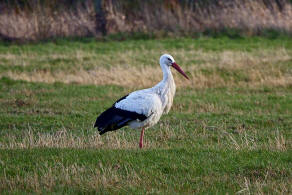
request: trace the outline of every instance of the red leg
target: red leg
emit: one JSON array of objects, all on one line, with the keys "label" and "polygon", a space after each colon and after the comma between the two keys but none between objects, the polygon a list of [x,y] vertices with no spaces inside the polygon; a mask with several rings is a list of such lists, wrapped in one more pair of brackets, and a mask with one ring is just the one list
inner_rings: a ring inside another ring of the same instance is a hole
[{"label": "red leg", "polygon": [[140,139],[139,147],[142,148],[143,148],[143,142],[144,132],[144,128],[142,128]]}]

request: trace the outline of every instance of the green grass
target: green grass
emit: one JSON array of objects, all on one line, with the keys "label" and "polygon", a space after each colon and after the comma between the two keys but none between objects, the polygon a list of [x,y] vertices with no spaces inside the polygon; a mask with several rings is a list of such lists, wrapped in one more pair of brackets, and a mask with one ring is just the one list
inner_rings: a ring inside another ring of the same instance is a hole
[{"label": "green grass", "polygon": [[[10,45],[0,44],[0,56],[1,60],[0,100],[0,193],[43,193],[47,192],[64,193],[146,193],[236,193],[292,193],[292,85],[288,82],[292,74],[292,63],[290,55],[292,51],[291,40],[287,38],[269,39],[262,38],[228,39],[223,37],[216,39],[198,39],[132,40],[121,42],[96,42],[92,39],[79,41],[61,41],[23,45]],[[182,85],[180,80],[172,109],[168,115],[163,116],[157,125],[147,130],[145,134],[145,149],[138,149],[138,141],[140,132],[126,128],[100,136],[92,127],[97,116],[117,99],[140,86],[131,86],[106,84],[101,85],[54,82],[56,83],[30,82],[18,80],[2,75],[11,71],[17,75],[25,72],[46,71],[54,73],[60,71],[65,75],[84,67],[79,64],[90,62],[86,69],[90,71],[96,68],[99,59],[106,60],[108,64],[100,64],[106,68],[113,65],[118,61],[127,65],[123,68],[129,70],[138,64],[155,66],[156,59],[143,58],[149,54],[154,58],[158,50],[174,52],[178,49],[177,58],[184,68],[189,67],[188,74],[206,76],[208,86],[197,83]],[[260,73],[270,73],[260,85],[252,76],[253,71]],[[65,59],[53,63],[51,56],[62,54]],[[283,49],[282,55],[269,58],[269,54]],[[220,88],[211,80],[219,81],[226,82]],[[271,86],[268,79],[276,79]],[[241,54],[246,57],[237,59]],[[17,63],[26,65],[17,67]],[[82,53],[78,58],[75,53]],[[120,54],[127,52],[126,57]]]},{"label": "green grass", "polygon": [[[157,59],[161,54],[165,50],[172,53],[178,51],[200,50],[206,52],[220,52],[226,50],[250,52],[258,52],[258,50],[272,50],[280,48],[287,49],[291,55],[292,43],[290,38],[286,37],[275,39],[270,39],[258,37],[250,38],[230,39],[226,37],[216,38],[202,38],[196,39],[187,38],[152,40],[132,40],[119,42],[115,41],[103,42],[97,42],[93,39],[82,39],[73,41],[67,40],[57,40],[53,42],[38,43],[21,45],[14,45],[0,44],[0,71],[14,70],[15,71],[33,71],[37,70],[50,71],[71,71],[82,68],[91,69],[97,66],[105,66],[105,67],[122,64],[124,59],[120,59],[118,54],[130,51],[135,52],[135,55],[130,56],[135,62],[136,66],[149,65],[157,65]],[[157,57],[153,59],[149,58],[147,50],[157,51]],[[115,54],[118,59],[108,59],[108,55],[114,58]],[[13,56],[21,56],[17,61]],[[7,58],[7,54],[12,55],[12,58]]]},{"label": "green grass", "polygon": [[[28,175],[32,175],[36,172],[40,177],[44,168],[51,167],[55,167],[59,164],[70,167],[73,163],[87,168],[81,171],[79,177],[93,177],[91,171],[99,168],[103,171],[101,167],[108,167],[113,169],[112,172],[119,175],[121,180],[109,185],[115,185],[108,187],[102,186],[96,191],[101,192],[120,192],[124,193],[129,192],[142,193],[146,191],[150,192],[187,193],[195,192],[208,193],[232,193],[239,190],[241,187],[238,180],[245,177],[252,182],[258,181],[271,182],[265,177],[273,177],[273,186],[265,186],[262,192],[269,192],[274,191],[278,184],[289,182],[289,178],[291,174],[291,170],[287,169],[287,165],[291,166],[291,157],[288,152],[256,151],[241,151],[210,149],[199,149],[195,147],[188,148],[156,149],[142,151],[134,150],[97,150],[89,149],[85,150],[69,149],[43,149],[21,150],[9,150],[2,153],[2,160],[7,163],[6,174],[12,176],[19,175],[19,171]],[[79,192],[83,193],[93,191],[93,189],[84,188],[82,184],[69,186],[63,181],[57,177],[55,181],[61,185],[55,185],[52,190],[58,192]],[[141,177],[133,185],[129,185],[127,181],[131,175],[131,171],[136,173]],[[31,159],[38,159],[37,163]],[[46,187],[40,187],[41,191]]]}]

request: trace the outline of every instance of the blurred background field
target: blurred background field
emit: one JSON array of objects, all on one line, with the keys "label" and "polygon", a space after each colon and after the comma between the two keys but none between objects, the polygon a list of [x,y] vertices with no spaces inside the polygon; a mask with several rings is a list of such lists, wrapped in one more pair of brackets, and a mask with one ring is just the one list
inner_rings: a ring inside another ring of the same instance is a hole
[{"label": "blurred background field", "polygon": [[[288,194],[292,192],[292,73],[291,2],[278,0],[247,1],[113,1],[0,1],[0,117],[0,193],[7,193],[106,193],[153,193],[157,194],[174,193],[229,193],[248,194],[281,193]],[[134,90],[150,87],[160,81],[162,74],[157,61],[162,53],[170,53],[190,77],[189,82],[174,72],[177,91],[170,114],[162,117],[159,123],[145,132],[145,150],[138,149],[139,132],[127,128],[100,136],[92,127],[97,116],[119,98]]]},{"label": "blurred background field", "polygon": [[182,0],[151,0],[147,1],[133,0],[74,0],[60,0],[56,1],[48,0],[0,0],[0,38],[5,40],[20,41],[33,41],[44,40],[59,37],[92,37],[104,38],[104,36],[113,37],[117,39],[124,39],[129,36],[139,38],[174,36],[192,36],[226,34],[233,36],[238,36],[242,35],[249,36],[254,35],[275,36],[279,34],[287,34],[291,35],[292,30],[292,6],[290,0]]}]

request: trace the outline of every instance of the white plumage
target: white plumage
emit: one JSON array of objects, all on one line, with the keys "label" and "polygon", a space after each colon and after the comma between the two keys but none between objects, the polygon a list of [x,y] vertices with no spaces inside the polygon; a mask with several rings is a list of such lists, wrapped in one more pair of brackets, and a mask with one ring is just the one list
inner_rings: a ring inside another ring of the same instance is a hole
[{"label": "white plumage", "polygon": [[145,89],[147,90],[142,90],[134,92],[130,94],[124,99],[114,105],[117,108],[124,110],[135,112],[139,114],[142,114],[148,118],[144,121],[136,120],[129,122],[129,126],[132,128],[148,127],[152,126],[157,123],[159,119],[162,114],[162,102],[160,97],[150,89]]},{"label": "white plumage", "polygon": [[177,70],[184,76],[188,78],[186,75],[175,62],[172,56],[168,54],[165,54],[160,57],[160,65],[162,69],[163,73],[163,80],[153,87],[152,88],[140,90],[133,92],[119,100],[109,109],[100,115],[97,119],[95,125],[99,130],[102,134],[108,131],[115,130],[127,125],[134,129],[138,128],[142,128],[141,136],[140,141],[140,147],[144,146],[143,145],[143,141],[144,129],[152,126],[156,124],[159,120],[162,114],[168,113],[172,105],[176,87],[174,81],[170,68],[173,67]]}]

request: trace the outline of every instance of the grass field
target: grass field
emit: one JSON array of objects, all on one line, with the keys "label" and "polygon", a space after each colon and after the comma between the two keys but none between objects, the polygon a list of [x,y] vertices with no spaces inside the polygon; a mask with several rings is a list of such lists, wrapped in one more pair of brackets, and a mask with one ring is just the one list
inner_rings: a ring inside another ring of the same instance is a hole
[{"label": "grass field", "polygon": [[[137,40],[97,42],[91,39],[73,40],[62,40],[36,44],[14,45],[0,42],[0,193],[46,192],[69,193],[154,193],[169,194],[192,193],[237,193],[241,194],[258,193],[292,193],[292,39],[285,37],[270,39],[256,37],[232,39],[222,37],[192,39],[188,38],[153,40]],[[145,149],[139,150],[138,143],[140,132],[127,128],[100,136],[92,127],[98,114],[112,105],[115,100],[133,90],[152,86],[161,79],[161,71],[158,62],[160,55],[166,52],[172,54],[180,66],[184,69],[191,79],[187,81],[175,72],[177,91],[172,109],[168,115],[162,117],[159,123],[145,132]]]}]

